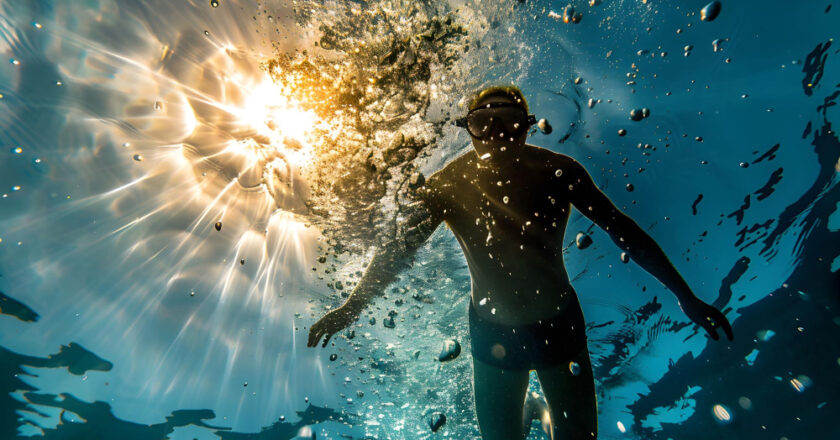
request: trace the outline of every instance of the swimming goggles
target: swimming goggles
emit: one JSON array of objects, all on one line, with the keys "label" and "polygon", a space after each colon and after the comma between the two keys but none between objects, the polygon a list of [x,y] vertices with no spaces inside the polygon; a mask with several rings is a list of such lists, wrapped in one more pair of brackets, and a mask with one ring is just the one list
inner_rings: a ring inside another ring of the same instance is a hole
[{"label": "swimming goggles", "polygon": [[466,117],[460,118],[454,121],[456,126],[466,128],[471,136],[478,139],[483,139],[489,136],[492,127],[496,122],[500,123],[505,130],[505,134],[514,137],[526,132],[532,125],[536,124],[536,119],[535,115],[528,115],[526,111],[519,106],[514,104],[502,102],[495,102],[486,104],[472,110],[468,113]]}]

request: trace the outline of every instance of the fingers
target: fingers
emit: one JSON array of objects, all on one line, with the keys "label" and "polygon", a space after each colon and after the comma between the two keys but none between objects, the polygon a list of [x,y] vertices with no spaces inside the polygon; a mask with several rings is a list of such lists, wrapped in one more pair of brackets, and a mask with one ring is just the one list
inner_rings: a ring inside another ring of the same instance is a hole
[{"label": "fingers", "polygon": [[718,340],[719,336],[716,331],[715,323],[709,315],[705,319],[697,323],[701,327],[707,332],[710,338],[714,340]]},{"label": "fingers", "polygon": [[323,342],[322,347],[326,347],[327,344],[331,338],[334,333],[329,331],[322,326],[317,323],[310,328],[307,344],[308,347],[317,347],[322,337],[326,337]]},{"label": "fingers", "polygon": [[732,341],[734,337],[732,329],[730,324],[726,318],[725,319],[725,316],[720,324],[724,331],[727,336],[728,340]]},{"label": "fingers", "polygon": [[731,325],[723,313],[717,310],[715,310],[711,317],[711,325],[722,329],[724,334],[726,334],[729,341],[733,340],[733,334],[732,330]]},{"label": "fingers", "polygon": [[318,344],[322,336],[324,335],[325,331],[319,323],[315,323],[310,329],[307,345],[309,347],[317,347]]},{"label": "fingers", "polygon": [[713,340],[720,340],[717,331],[719,327],[731,342],[734,336],[732,330],[731,325],[724,315],[716,310],[706,317],[706,322],[702,325],[709,333]]},{"label": "fingers", "polygon": [[719,335],[718,335],[713,323],[708,323],[708,324],[704,326],[712,339],[715,340],[719,340]]},{"label": "fingers", "polygon": [[309,333],[307,345],[309,347],[313,347],[317,346],[317,344],[320,338],[315,328],[311,328]]}]

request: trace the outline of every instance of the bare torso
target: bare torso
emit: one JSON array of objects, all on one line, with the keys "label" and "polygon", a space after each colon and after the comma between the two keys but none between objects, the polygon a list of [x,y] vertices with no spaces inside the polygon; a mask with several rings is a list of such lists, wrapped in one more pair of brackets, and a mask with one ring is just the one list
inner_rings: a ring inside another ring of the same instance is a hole
[{"label": "bare torso", "polygon": [[537,147],[527,146],[518,159],[500,166],[480,159],[474,151],[466,153],[429,178],[427,188],[431,200],[461,245],[470,270],[472,281],[472,300],[478,315],[487,320],[510,325],[533,323],[563,313],[571,307],[579,307],[575,292],[571,285],[563,263],[562,252],[563,240],[571,206],[566,188],[576,183],[563,174],[563,164],[571,158]]}]

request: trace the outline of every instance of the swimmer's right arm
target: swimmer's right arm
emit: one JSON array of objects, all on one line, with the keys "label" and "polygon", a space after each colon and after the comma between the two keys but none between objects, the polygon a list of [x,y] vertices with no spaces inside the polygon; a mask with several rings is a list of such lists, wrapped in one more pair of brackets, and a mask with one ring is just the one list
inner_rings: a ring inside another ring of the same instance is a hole
[{"label": "swimmer's right arm", "polygon": [[332,336],[355,322],[363,310],[373,298],[384,293],[387,286],[395,280],[398,273],[407,266],[407,261],[431,235],[443,220],[421,201],[408,206],[409,213],[405,220],[400,223],[398,232],[395,237],[377,250],[358,284],[353,290],[344,305],[328,313],[311,327],[307,345],[311,347],[317,346],[321,338],[325,337],[322,346],[326,346]]},{"label": "swimmer's right arm", "polygon": [[[658,244],[635,221],[619,210],[595,184],[588,172],[578,162],[571,160],[567,167],[569,180],[562,183],[567,186],[570,200],[580,212],[608,233],[616,244],[640,266],[660,281],[675,295],[682,310],[694,322],[705,329],[713,339],[719,339],[717,329],[721,329],[731,341],[733,337],[730,323],[720,311],[699,299],[692,290]],[[566,189],[558,187],[558,191]]]}]

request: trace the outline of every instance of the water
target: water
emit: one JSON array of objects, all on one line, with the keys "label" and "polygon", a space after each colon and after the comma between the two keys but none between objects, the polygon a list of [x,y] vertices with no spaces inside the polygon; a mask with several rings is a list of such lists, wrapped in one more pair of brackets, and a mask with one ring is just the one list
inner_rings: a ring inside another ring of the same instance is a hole
[{"label": "water", "polygon": [[[305,348],[307,328],[352,289],[378,238],[388,236],[405,212],[404,188],[469,148],[467,134],[447,122],[461,115],[467,94],[488,83],[520,84],[534,113],[554,129],[531,133],[527,142],[571,155],[583,163],[606,194],[654,237],[700,298],[723,309],[734,325],[735,341],[713,343],[691,326],[666,288],[625,257],[604,232],[576,212],[569,223],[566,264],[585,311],[598,395],[600,438],[817,438],[834,436],[840,357],[837,344],[840,230],[840,147],[835,130],[839,77],[836,4],[722,2],[714,21],[700,19],[706,2],[591,1],[567,4],[531,1],[365,2],[189,1],[0,2],[0,49],[8,62],[0,65],[0,388],[0,438],[289,438],[309,430],[322,438],[476,438],[467,316],[469,276],[455,239],[441,227],[415,258],[417,262],[353,326],[324,349]],[[465,348],[453,361],[437,359],[449,339]],[[637,122],[629,116],[634,109],[650,109]],[[529,438],[545,438],[535,424]],[[588,245],[574,246],[580,232]]]}]

